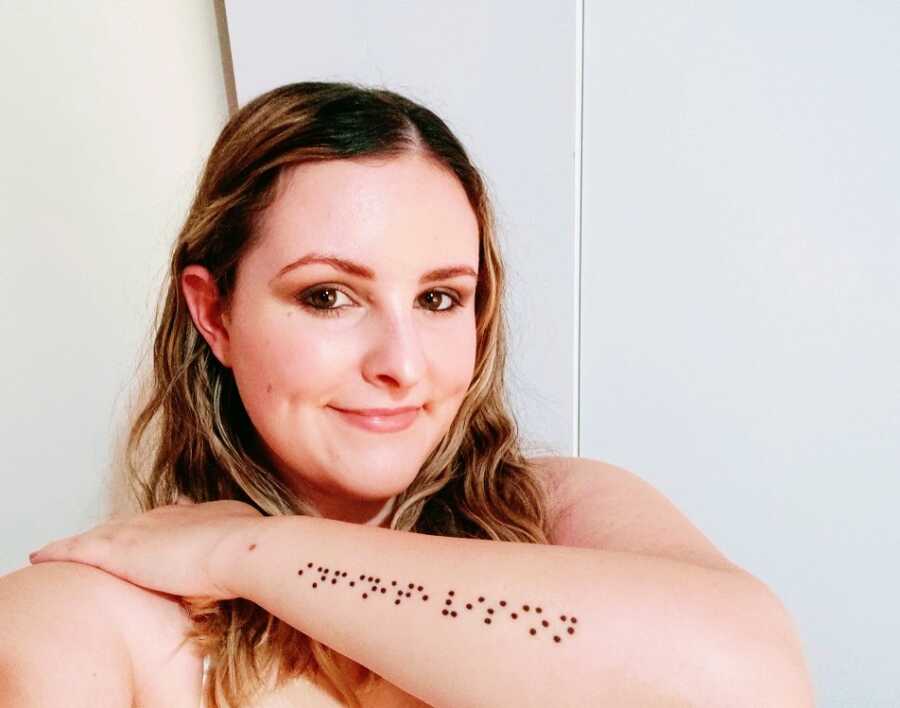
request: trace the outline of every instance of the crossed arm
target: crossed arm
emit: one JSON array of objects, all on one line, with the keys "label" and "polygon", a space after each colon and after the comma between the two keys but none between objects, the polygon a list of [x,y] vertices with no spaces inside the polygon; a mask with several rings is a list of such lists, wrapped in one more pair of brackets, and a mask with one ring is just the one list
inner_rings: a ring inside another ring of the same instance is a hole
[{"label": "crossed arm", "polygon": [[262,517],[258,524],[226,540],[217,556],[217,572],[224,586],[437,708],[489,706],[813,706],[807,680],[792,641],[789,619],[776,598],[748,573],[699,566],[669,558],[594,549],[441,537],[363,526],[318,517]]}]

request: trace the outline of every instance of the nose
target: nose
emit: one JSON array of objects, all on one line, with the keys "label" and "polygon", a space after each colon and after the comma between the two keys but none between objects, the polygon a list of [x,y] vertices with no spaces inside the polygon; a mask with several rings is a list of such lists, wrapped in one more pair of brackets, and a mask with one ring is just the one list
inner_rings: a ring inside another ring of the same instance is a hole
[{"label": "nose", "polygon": [[365,355],[362,369],[365,380],[379,387],[404,390],[412,388],[420,382],[426,372],[426,356],[422,345],[421,336],[415,323],[416,312],[407,312],[403,313],[391,312],[377,318],[373,318],[372,325],[376,331],[372,334],[371,345]]}]

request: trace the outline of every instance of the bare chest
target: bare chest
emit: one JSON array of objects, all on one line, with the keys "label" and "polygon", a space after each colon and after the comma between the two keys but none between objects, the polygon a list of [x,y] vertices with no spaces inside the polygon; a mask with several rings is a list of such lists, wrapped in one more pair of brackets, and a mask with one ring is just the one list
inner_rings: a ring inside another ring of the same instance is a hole
[{"label": "bare chest", "polygon": [[[282,688],[264,695],[248,708],[344,708],[346,704],[333,695],[328,690],[305,677],[301,677],[292,681]],[[382,680],[367,693],[357,693],[363,708],[431,708],[431,706],[388,682]]]}]

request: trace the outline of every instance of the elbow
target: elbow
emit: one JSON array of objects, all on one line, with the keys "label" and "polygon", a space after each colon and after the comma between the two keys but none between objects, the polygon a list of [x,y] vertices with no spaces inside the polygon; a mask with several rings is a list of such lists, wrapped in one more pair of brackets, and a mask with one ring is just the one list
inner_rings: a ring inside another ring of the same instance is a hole
[{"label": "elbow", "polygon": [[761,581],[751,577],[752,591],[743,605],[744,609],[728,623],[718,645],[718,650],[710,663],[715,673],[709,685],[716,686],[717,697],[710,705],[747,708],[765,705],[771,708],[815,708],[815,695],[802,643],[793,620],[779,598]]}]

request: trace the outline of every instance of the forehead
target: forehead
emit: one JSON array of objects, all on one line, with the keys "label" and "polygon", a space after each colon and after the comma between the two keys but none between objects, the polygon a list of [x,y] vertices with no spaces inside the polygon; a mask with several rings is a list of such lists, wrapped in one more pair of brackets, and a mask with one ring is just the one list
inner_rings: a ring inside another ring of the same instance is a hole
[{"label": "forehead", "polygon": [[478,220],[457,177],[445,167],[417,154],[405,154],[394,158],[333,160],[307,163],[289,168],[281,174],[275,198],[260,223],[261,239],[254,253],[248,255],[258,266],[275,270],[310,251],[326,251],[370,264],[378,275],[431,265],[444,260],[467,262],[478,270]]}]

